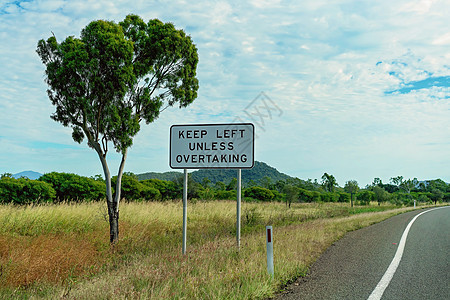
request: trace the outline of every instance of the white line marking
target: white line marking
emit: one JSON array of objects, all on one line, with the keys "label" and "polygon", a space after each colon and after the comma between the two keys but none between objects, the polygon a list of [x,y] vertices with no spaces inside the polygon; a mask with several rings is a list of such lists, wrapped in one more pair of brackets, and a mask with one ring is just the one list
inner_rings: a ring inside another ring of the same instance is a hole
[{"label": "white line marking", "polygon": [[440,207],[438,208],[434,208],[423,212],[415,216],[410,222],[407,226],[402,236],[398,247],[394,257],[391,263],[383,276],[378,284],[369,297],[368,300],[380,300],[385,290],[389,284],[401,260],[405,246],[407,237],[410,229],[415,220],[421,215],[434,210],[442,208],[447,208],[445,207]]}]

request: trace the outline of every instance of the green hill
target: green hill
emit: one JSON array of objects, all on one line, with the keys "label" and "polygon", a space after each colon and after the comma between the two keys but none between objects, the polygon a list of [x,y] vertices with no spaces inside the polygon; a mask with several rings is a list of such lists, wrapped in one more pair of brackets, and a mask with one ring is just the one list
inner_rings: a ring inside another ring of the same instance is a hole
[{"label": "green hill", "polygon": [[[242,169],[242,183],[245,185],[252,181],[259,183],[263,178],[268,177],[273,182],[287,179],[292,177],[280,172],[275,168],[270,166],[263,162],[255,161],[255,166],[251,169]],[[201,169],[191,173],[192,179],[200,183],[202,182],[204,178],[207,178],[214,184],[219,181],[223,182],[227,184],[234,178],[237,176],[237,169]],[[181,172],[170,171],[172,172],[159,173],[151,172],[137,175],[139,180],[142,180],[155,178],[165,180],[173,180],[182,175]]]},{"label": "green hill", "polygon": [[138,179],[138,180],[157,179],[169,181],[172,181],[183,175],[183,173],[174,171],[168,171],[170,172],[159,173],[155,172],[151,172],[140,174],[137,175]]},{"label": "green hill", "polygon": [[[258,183],[264,178],[266,177],[270,178],[273,183],[279,180],[284,180],[291,177],[280,172],[275,168],[270,166],[263,162],[255,161],[254,167],[251,169],[242,169],[242,182],[245,186],[251,181]],[[234,178],[236,178],[237,174],[237,169],[202,169],[192,173],[192,178],[197,182],[202,182],[204,178],[208,178],[211,181],[212,185],[219,181],[223,182],[227,184]]]}]

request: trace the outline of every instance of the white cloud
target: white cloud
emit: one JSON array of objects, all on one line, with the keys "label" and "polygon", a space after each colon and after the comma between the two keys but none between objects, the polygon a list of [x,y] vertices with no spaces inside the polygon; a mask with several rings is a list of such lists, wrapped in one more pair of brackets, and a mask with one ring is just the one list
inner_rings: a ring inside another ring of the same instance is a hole
[{"label": "white cloud", "polygon": [[433,40],[432,44],[437,45],[449,45],[450,43],[450,32],[449,32],[440,36]]},{"label": "white cloud", "polygon": [[[45,94],[44,68],[35,52],[37,41],[54,33],[60,41],[69,35],[79,36],[81,29],[94,19],[122,20],[127,13],[136,13],[145,19],[156,18],[173,23],[191,35],[199,50],[198,77],[200,81],[199,97],[189,108],[181,110],[174,108],[166,111],[154,124],[142,126],[128,157],[127,170],[137,172],[168,170],[168,128],[175,123],[220,123],[233,121],[235,117],[248,118],[243,110],[263,91],[282,109],[283,115],[267,120],[265,128],[258,128],[257,158],[275,166],[288,174],[305,178],[320,178],[324,171],[334,174],[342,185],[348,179],[358,179],[363,186],[375,177],[385,178],[401,174],[407,177],[440,177],[450,182],[447,169],[438,162],[447,161],[450,145],[443,142],[449,140],[449,86],[438,86],[413,90],[407,93],[385,93],[431,77],[450,76],[450,64],[448,24],[449,7],[446,1],[387,1],[365,2],[349,0],[335,1],[302,1],[287,4],[283,1],[169,1],[52,1],[41,0],[12,4],[0,4],[0,115],[0,173],[33,168],[37,171],[64,170],[91,176],[101,172],[95,153],[84,144],[79,146],[71,140],[70,130],[48,118],[54,110]],[[112,154],[112,170],[119,158]],[[47,142],[49,149],[38,148]],[[60,147],[76,147],[69,150]]]}]

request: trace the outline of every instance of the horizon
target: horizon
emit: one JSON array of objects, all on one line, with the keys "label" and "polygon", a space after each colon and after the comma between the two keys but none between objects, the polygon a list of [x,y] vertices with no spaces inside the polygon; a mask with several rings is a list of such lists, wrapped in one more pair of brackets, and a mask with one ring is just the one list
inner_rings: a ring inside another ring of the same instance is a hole
[{"label": "horizon", "polygon": [[[181,0],[164,3],[153,1],[75,1],[26,0],[22,1],[2,1],[0,5],[0,67],[0,173],[18,173],[23,170],[38,170],[43,173],[70,171],[83,176],[103,175],[102,167],[95,151],[72,140],[71,130],[49,118],[55,110],[46,94],[45,69],[36,52],[37,42],[54,34],[59,43],[69,36],[79,37],[82,29],[91,21],[101,19],[119,22],[132,12],[146,20],[157,18],[164,22],[170,22],[190,36],[198,49],[199,59],[197,74],[200,86],[197,99],[185,109],[169,108],[152,124],[142,125],[128,154],[124,171],[138,174],[151,170],[158,172],[169,172],[169,130],[171,125],[182,124],[253,123],[255,127],[255,160],[266,162],[281,172],[302,179],[320,179],[325,172],[334,176],[341,187],[349,180],[357,180],[362,187],[371,183],[376,176],[386,182],[397,175],[406,178],[435,178],[450,182],[450,69],[448,18],[450,6],[444,1],[381,1],[366,3],[354,0],[327,1],[307,0],[300,3],[277,0],[240,2],[236,1],[202,1],[190,3]],[[117,172],[121,157],[111,147],[107,158],[112,176]]]},{"label": "horizon", "polygon": [[[275,167],[265,162],[255,161],[256,162],[263,163],[272,168],[275,168],[277,172],[288,176],[292,178],[297,178],[301,180],[306,181],[311,180],[313,183],[316,179],[320,185],[321,178],[300,178],[283,172],[279,170]],[[172,172],[178,173],[181,175],[184,173],[178,169],[171,169],[171,170],[159,172],[153,171],[148,171],[141,173],[137,173],[131,172],[137,176],[142,175],[150,173],[162,174]],[[31,170],[27,170],[16,173],[11,173],[15,179],[19,175],[30,172],[34,174],[38,174],[41,176],[48,173],[54,172],[56,171],[51,171],[46,173],[42,173],[37,171]],[[419,182],[424,182],[441,179],[442,178],[431,178],[425,179],[421,178],[417,178]],[[71,172],[60,172],[63,173],[71,173],[82,176],[89,177],[93,177],[97,175],[101,175],[104,179],[104,174],[82,175]],[[381,181],[385,184],[390,184],[392,177],[385,181],[382,178]],[[374,182],[372,182],[362,185],[358,182],[360,188],[364,188]],[[188,169],[188,174],[202,169]],[[227,169],[218,169],[206,168],[212,170],[229,170]],[[344,187],[345,183],[341,185],[341,184],[337,183],[339,187]],[[414,178],[404,178],[404,180],[412,179]],[[4,173],[0,173],[0,175],[5,174]],[[444,180],[445,183],[449,184]],[[7,174],[11,172],[6,172]],[[34,180],[31,177],[30,179]],[[329,174],[332,175],[334,174]]]}]

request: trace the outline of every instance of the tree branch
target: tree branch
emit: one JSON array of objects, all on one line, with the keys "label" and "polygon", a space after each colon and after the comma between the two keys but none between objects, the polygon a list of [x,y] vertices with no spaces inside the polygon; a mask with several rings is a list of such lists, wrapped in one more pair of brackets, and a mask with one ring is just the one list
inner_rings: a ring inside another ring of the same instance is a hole
[{"label": "tree branch", "polygon": [[127,156],[127,147],[122,153],[122,159],[119,168],[117,177],[116,188],[115,196],[114,200],[115,204],[115,211],[118,215],[119,211],[119,204],[121,196],[121,182],[123,174],[124,167]]}]

